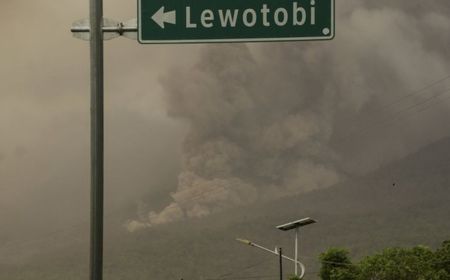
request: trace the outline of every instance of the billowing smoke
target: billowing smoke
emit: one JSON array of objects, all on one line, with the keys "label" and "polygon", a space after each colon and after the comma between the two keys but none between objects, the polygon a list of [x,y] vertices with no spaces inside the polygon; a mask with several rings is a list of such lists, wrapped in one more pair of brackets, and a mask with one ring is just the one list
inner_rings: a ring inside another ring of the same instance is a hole
[{"label": "billowing smoke", "polygon": [[128,223],[129,231],[188,218],[201,217],[225,208],[328,187],[349,176],[364,173],[446,135],[442,128],[442,119],[448,119],[448,102],[444,102],[450,82],[442,77],[448,76],[450,20],[446,1],[433,1],[433,4],[420,1],[337,1],[336,37],[333,41],[317,42],[206,45],[197,65],[190,69],[176,69],[165,75],[162,81],[166,95],[169,115],[189,123],[189,132],[184,141],[182,170],[178,179],[178,190],[172,194],[173,201],[159,212],[150,212],[145,218]]}]

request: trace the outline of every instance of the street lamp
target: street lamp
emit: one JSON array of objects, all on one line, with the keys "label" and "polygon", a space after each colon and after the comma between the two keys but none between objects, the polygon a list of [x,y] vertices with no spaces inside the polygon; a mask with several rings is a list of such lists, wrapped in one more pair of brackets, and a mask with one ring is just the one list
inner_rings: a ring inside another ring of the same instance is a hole
[{"label": "street lamp", "polygon": [[303,278],[305,272],[305,268],[303,264],[300,262],[281,254],[282,253],[278,251],[278,248],[275,248],[275,250],[271,250],[267,248],[257,244],[251,241],[245,239],[237,238],[236,240],[240,242],[253,247],[258,248],[265,251],[276,255],[280,257],[295,263],[295,267],[300,266],[301,270],[301,273],[300,278]]},{"label": "street lamp", "polygon": [[[294,229],[295,229],[295,263],[298,263],[298,242],[299,228],[310,224],[316,223],[316,221],[308,217],[303,219],[298,220],[284,224],[275,227],[283,231],[288,231]],[[295,275],[298,276],[298,269],[296,265],[295,268]]]}]

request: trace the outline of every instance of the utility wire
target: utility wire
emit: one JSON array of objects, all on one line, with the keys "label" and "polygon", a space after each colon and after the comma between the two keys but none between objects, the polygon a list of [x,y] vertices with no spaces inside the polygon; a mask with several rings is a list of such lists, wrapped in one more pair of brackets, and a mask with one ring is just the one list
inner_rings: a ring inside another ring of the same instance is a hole
[{"label": "utility wire", "polygon": [[[20,248],[38,243],[43,243],[50,240],[54,238],[58,235],[65,232],[70,233],[70,231],[75,230],[85,225],[89,225],[89,221],[85,221],[77,224],[74,224],[64,228],[57,230],[51,232],[40,237],[35,239],[21,240],[13,240],[8,242],[0,247],[0,250],[8,249],[12,247],[16,248]],[[178,203],[192,202],[203,201],[199,199],[208,194],[217,192],[225,190],[221,187],[217,187],[216,189],[212,189],[201,193],[189,199],[174,201]],[[437,167],[450,167],[449,161],[443,161],[444,164]],[[112,212],[114,213],[110,213],[105,216],[105,219],[112,217],[116,211]],[[179,207],[178,205],[172,205],[174,206],[169,206],[163,209],[169,209]],[[80,240],[77,238],[72,238],[72,240]]]},{"label": "utility wire", "polygon": [[429,102],[434,100],[439,97],[445,94],[450,92],[450,88],[449,88],[444,91],[442,91],[426,99],[416,103],[401,110],[391,113],[391,115],[387,118],[369,123],[368,126],[362,128],[356,129],[352,131],[346,135],[337,139],[336,141],[339,142],[343,142],[355,136],[363,134],[373,128],[381,125],[382,126],[389,124],[394,121],[398,119],[401,115],[402,114]]},{"label": "utility wire", "polygon": [[410,97],[418,95],[424,92],[438,84],[450,78],[450,74],[446,76],[441,78],[417,90],[415,90],[401,97],[389,104],[387,105],[389,106],[398,104],[399,102],[404,100]]},{"label": "utility wire", "polygon": [[[48,241],[65,232],[69,233],[74,230],[78,229],[89,224],[91,221],[82,221],[82,222],[65,227],[51,232],[41,236],[37,238],[25,240],[13,240],[8,242],[0,247],[0,250],[4,249],[8,249],[11,247],[21,248],[22,247],[32,245],[36,243],[42,243]],[[204,201],[199,198],[203,198],[207,194],[222,192],[226,191],[223,187],[219,187],[206,191],[205,191],[188,199],[180,200],[174,202],[179,203],[195,202]],[[113,211],[112,213],[105,215],[105,219],[109,218],[115,215],[117,211]],[[174,206],[169,206],[163,209],[168,209],[180,207],[177,205],[172,205]]]},{"label": "utility wire", "polygon": [[[59,234],[64,232],[68,232],[84,225],[90,224],[88,220],[80,223],[69,226],[62,229],[53,231],[37,239],[25,240],[27,241],[19,240],[15,240],[7,242],[4,246],[0,247],[0,249],[4,249],[13,246],[18,243],[21,245],[29,245],[38,242],[44,241],[52,238]],[[394,120],[398,119],[397,117],[401,114],[417,107],[424,104],[434,100],[437,98],[450,91],[450,89],[446,89],[445,91],[441,92],[421,101],[399,111],[393,113],[392,117],[396,117],[395,119],[391,118],[383,120],[380,122],[374,123],[375,127],[377,125],[387,124]],[[388,107],[395,105],[408,98],[413,96],[417,96],[423,93],[442,82],[449,79],[450,75],[447,75],[421,88],[403,96],[390,103],[384,106]],[[202,192],[195,196],[194,196],[189,199],[174,201],[175,203],[196,202],[198,201],[206,195],[211,193],[215,193],[220,191],[224,193],[225,189],[221,187],[217,187],[217,188]],[[172,205],[163,209],[169,209],[179,207],[178,205]],[[366,132],[369,128],[365,127],[359,131],[359,132]],[[433,106],[428,106],[425,108],[418,112],[421,112],[427,110]],[[358,133],[356,130],[348,136],[353,136]],[[180,192],[186,192],[191,191],[188,189]],[[112,214],[107,215],[112,217]],[[443,99],[447,100],[448,98]],[[348,139],[346,138],[342,140]]]},{"label": "utility wire", "polygon": [[450,75],[447,75],[424,86],[416,90],[414,90],[404,95],[393,101],[388,103],[382,104],[382,108],[388,108],[394,105],[401,103],[401,101],[407,100],[409,97],[418,96],[428,93],[428,90],[441,83],[449,79],[450,79]]},{"label": "utility wire", "polygon": [[[0,250],[8,249],[12,247],[21,248],[25,246],[32,245],[38,243],[42,243],[46,241],[49,241],[54,238],[58,235],[65,232],[70,233],[70,231],[74,230],[83,226],[89,224],[89,221],[85,221],[77,224],[74,224],[64,228],[57,230],[51,232],[41,236],[41,237],[35,239],[23,240],[13,240],[8,242],[0,247]],[[192,202],[203,201],[199,199],[208,194],[217,192],[225,190],[221,187],[205,191],[189,199],[174,201],[178,203]],[[441,161],[446,164],[440,165],[437,167],[450,167],[449,161]],[[105,219],[112,217],[116,213],[114,212],[105,216]],[[169,209],[179,207],[176,205],[172,205],[174,206],[169,206],[163,209]],[[75,239],[79,240],[78,238],[72,238],[74,241]],[[309,257],[303,256],[307,258]]]},{"label": "utility wire", "polygon": [[272,259],[268,259],[259,262],[255,264],[250,265],[236,271],[229,272],[221,275],[220,274],[219,279],[223,279],[228,276],[239,273],[244,271],[261,265],[266,263],[270,261],[272,261]]},{"label": "utility wire", "polygon": [[247,279],[265,279],[269,278],[273,279],[277,279],[278,275],[259,275],[257,276],[253,276],[239,277],[221,278],[207,278],[204,280],[230,280]]}]

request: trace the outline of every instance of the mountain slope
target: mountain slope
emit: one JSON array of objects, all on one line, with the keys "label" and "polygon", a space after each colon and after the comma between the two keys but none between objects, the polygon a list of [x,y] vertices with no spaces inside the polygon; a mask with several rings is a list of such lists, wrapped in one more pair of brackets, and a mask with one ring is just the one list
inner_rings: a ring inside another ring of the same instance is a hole
[{"label": "mountain slope", "polygon": [[[271,248],[276,245],[281,246],[286,254],[293,256],[293,234],[279,231],[273,226],[306,216],[319,220],[317,224],[311,225],[302,230],[300,255],[307,266],[307,279],[315,279],[318,270],[317,255],[332,246],[349,247],[355,259],[388,246],[410,246],[420,244],[436,246],[445,239],[450,239],[450,139],[443,139],[407,157],[360,178],[353,178],[330,188],[284,198],[276,201],[232,209],[201,219],[190,220],[146,230],[132,234],[126,233],[120,223],[112,223],[107,227],[105,249],[105,279],[209,279],[224,275],[228,279],[243,277],[263,276],[267,279],[277,279],[278,263],[276,257],[234,241],[235,237],[242,237]],[[21,264],[0,265],[0,279],[87,279],[87,233],[83,230],[81,240],[75,241],[71,238],[55,240],[56,249],[44,248]],[[286,263],[286,271],[291,272],[294,268]]]}]

